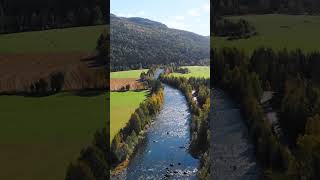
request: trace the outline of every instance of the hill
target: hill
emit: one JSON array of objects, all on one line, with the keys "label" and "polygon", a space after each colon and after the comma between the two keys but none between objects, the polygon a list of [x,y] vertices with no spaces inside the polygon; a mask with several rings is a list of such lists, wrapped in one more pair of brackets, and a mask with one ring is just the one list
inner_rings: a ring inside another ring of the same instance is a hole
[{"label": "hill", "polygon": [[167,26],[161,23],[142,18],[130,18],[118,17],[111,14],[110,22],[111,66],[111,70],[115,71],[132,69],[136,69],[142,67],[146,67],[152,64],[165,64],[174,63],[178,65],[198,65],[209,64],[209,56],[210,46],[209,37],[202,36],[191,32],[168,28]]}]

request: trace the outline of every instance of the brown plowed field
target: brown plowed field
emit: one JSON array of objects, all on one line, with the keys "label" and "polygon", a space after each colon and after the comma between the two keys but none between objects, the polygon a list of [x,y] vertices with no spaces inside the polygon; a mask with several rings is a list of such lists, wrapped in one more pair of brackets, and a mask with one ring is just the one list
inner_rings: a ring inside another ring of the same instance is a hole
[{"label": "brown plowed field", "polygon": [[110,79],[110,90],[113,91],[117,91],[129,84],[130,86],[130,90],[137,90],[144,89],[144,88],[143,84],[138,81],[138,79],[132,78],[118,78],[116,79]]},{"label": "brown plowed field", "polygon": [[83,74],[89,72],[94,72],[96,68],[89,68],[89,61],[83,60],[93,55],[86,53],[53,53],[33,54],[27,53],[29,54],[0,54],[0,92],[25,91],[29,88],[31,83],[38,80],[41,78],[47,79],[52,73],[59,71],[65,73],[65,84],[64,89],[66,90],[81,89],[83,86],[83,80],[84,82]]}]

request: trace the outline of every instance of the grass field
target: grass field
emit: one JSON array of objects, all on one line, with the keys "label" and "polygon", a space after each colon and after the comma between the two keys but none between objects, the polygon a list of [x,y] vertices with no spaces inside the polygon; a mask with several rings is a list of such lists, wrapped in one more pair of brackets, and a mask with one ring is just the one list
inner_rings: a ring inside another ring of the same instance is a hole
[{"label": "grass field", "polygon": [[106,25],[99,25],[101,26],[81,27],[59,29],[43,31],[39,31],[18,33],[10,34],[0,35],[0,53],[45,53],[68,52],[91,52],[95,49],[98,38],[104,29],[108,29]]},{"label": "grass field", "polygon": [[[79,73],[79,66],[84,67],[91,62],[83,60],[94,55],[96,45],[98,38],[107,27],[106,25],[99,25],[101,26],[80,27],[40,31],[6,34],[0,35],[0,91],[20,91],[33,82],[42,78],[47,78],[52,73],[58,71],[64,72],[66,75],[65,89],[76,89],[82,86],[82,82],[78,80],[82,77]],[[91,72],[93,68],[88,68]]]},{"label": "grass field", "polygon": [[67,167],[70,162],[79,156],[81,149],[90,143],[96,130],[101,129],[106,124],[107,111],[106,94],[94,96],[80,96],[69,93],[62,93],[53,96],[37,98],[17,96],[0,96],[0,147],[1,151],[0,156],[0,179],[6,179],[17,180],[21,179],[30,180],[51,180],[64,179]]},{"label": "grass field", "polygon": [[189,78],[191,77],[206,78],[210,78],[210,67],[208,66],[185,66],[181,68],[188,68],[190,71],[190,73],[186,74],[175,73],[171,73],[170,76],[183,77]]},{"label": "grass field", "polygon": [[128,92],[111,92],[110,95],[110,142],[111,142],[114,136],[119,130],[125,126],[129,119],[130,119],[131,115],[139,105],[139,104],[145,100],[148,93],[147,91],[136,92],[130,91],[126,91]]},{"label": "grass field", "polygon": [[319,41],[320,43],[320,38],[319,34],[320,30],[320,16],[294,15],[287,15],[271,14],[267,15],[251,15],[228,17],[232,19],[237,19],[242,18],[247,20],[254,25],[259,35],[246,39],[229,41],[225,38],[218,37],[214,37],[210,40],[213,47],[218,48],[227,46],[228,47],[232,47],[234,46],[243,49],[248,52],[252,52],[252,50],[258,47],[262,46],[267,47],[271,47],[276,50],[286,48],[290,50],[300,48],[308,52],[315,50],[320,50]]},{"label": "grass field", "polygon": [[149,70],[147,69],[143,69],[141,70],[135,70],[125,71],[111,72],[110,77],[112,79],[128,78],[134,78],[138,79],[140,78],[140,74],[143,72],[147,72]]}]

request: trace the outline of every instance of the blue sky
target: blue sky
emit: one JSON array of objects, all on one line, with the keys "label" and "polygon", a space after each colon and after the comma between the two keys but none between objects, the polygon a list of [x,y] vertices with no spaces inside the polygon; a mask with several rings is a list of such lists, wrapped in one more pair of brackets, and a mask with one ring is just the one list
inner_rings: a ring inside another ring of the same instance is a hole
[{"label": "blue sky", "polygon": [[166,24],[168,27],[178,29],[190,31],[199,34],[207,36],[211,35],[210,34],[210,0],[110,0],[111,6],[110,12],[118,16],[127,17],[141,17],[146,18],[160,22]]}]

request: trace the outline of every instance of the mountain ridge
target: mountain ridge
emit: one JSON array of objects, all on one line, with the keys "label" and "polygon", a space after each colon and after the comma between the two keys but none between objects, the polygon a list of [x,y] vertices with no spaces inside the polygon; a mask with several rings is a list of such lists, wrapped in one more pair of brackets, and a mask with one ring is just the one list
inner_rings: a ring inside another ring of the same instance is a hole
[{"label": "mountain ridge", "polygon": [[168,28],[165,24],[145,18],[135,17],[129,18],[121,17],[111,14],[110,17],[110,31],[111,53],[111,70],[113,71],[139,68],[143,67],[147,67],[154,64],[167,64],[172,63],[178,65],[200,65],[209,64],[210,38],[206,36],[202,36],[195,33],[176,29]]}]

